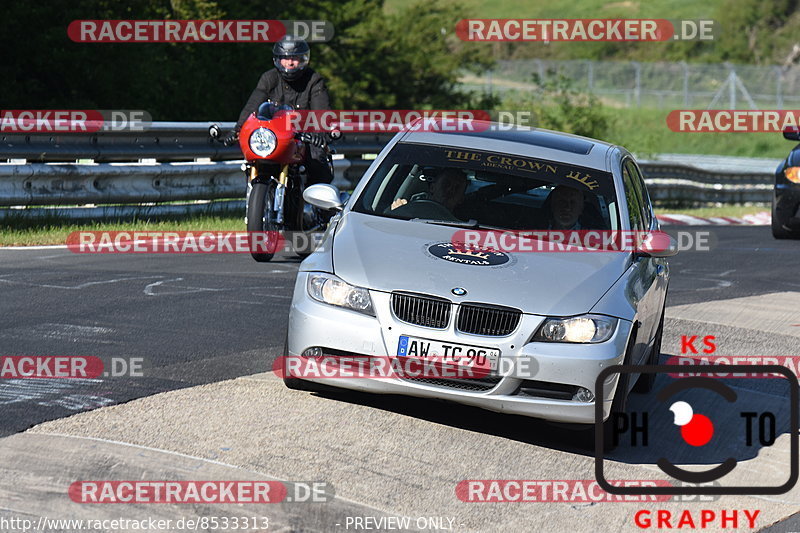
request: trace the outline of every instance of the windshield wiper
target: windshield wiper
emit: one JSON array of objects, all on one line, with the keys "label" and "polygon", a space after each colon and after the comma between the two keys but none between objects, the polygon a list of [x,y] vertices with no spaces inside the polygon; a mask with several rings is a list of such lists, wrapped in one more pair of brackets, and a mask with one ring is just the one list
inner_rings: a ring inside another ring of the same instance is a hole
[{"label": "windshield wiper", "polygon": [[447,226],[459,227],[474,228],[479,228],[478,220],[471,219],[468,221],[460,221],[442,220],[432,219],[414,218],[410,221],[420,222],[428,224],[442,225]]}]

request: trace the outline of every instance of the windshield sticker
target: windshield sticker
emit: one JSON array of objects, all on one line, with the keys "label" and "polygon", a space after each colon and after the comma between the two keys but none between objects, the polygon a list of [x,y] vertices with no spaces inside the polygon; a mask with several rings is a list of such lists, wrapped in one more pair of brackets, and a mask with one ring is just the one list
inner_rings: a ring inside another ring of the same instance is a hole
[{"label": "windshield sticker", "polygon": [[475,161],[480,163],[480,166],[497,169],[506,170],[517,170],[527,172],[540,172],[542,171],[557,174],[557,166],[526,158],[503,156],[496,154],[487,154],[479,152],[473,152],[450,150],[446,150],[447,159],[454,162]]},{"label": "windshield sticker", "polygon": [[[505,171],[518,176],[530,176],[539,179],[548,180],[595,193],[610,193],[612,186],[608,179],[607,173],[600,171],[594,171],[569,165],[562,165],[549,161],[545,161],[519,156],[467,150],[443,149],[443,153],[445,161],[465,165],[469,168],[477,169],[481,168],[491,171]],[[605,177],[604,182],[598,181],[598,177]]]},{"label": "windshield sticker", "polygon": [[581,173],[577,171],[572,171],[566,175],[567,178],[572,179],[586,186],[589,190],[593,190],[600,187],[597,181],[591,179],[592,175],[585,173],[581,177]]}]

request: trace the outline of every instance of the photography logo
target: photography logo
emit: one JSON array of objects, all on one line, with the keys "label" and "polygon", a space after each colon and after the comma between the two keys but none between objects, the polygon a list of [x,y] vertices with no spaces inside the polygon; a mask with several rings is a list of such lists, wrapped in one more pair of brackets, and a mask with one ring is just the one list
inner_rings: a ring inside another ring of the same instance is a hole
[{"label": "photography logo", "polygon": [[[756,494],[784,494],[796,484],[798,477],[798,401],[800,397],[797,377],[786,367],[779,365],[697,365],[690,372],[685,365],[655,365],[649,366],[618,365],[603,369],[596,381],[597,398],[595,404],[596,443],[595,470],[598,484],[611,494],[687,495]],[[648,486],[626,487],[611,484],[605,477],[604,433],[612,444],[627,448],[619,451],[624,454],[635,454],[642,463],[653,463],[673,484],[669,486]],[[646,408],[632,407],[630,397],[625,412],[612,413],[605,421],[603,405],[611,384],[635,379],[636,374],[665,374],[649,398],[640,396],[636,404]],[[773,446],[782,432],[789,434],[788,449],[771,450],[769,461],[786,460],[787,477],[765,484],[754,484],[748,475],[746,485],[736,481],[736,468],[740,461],[759,461],[761,449]],[[724,382],[735,377],[735,389]],[[675,463],[692,466],[687,469]],[[768,395],[762,393],[766,386]]]}]

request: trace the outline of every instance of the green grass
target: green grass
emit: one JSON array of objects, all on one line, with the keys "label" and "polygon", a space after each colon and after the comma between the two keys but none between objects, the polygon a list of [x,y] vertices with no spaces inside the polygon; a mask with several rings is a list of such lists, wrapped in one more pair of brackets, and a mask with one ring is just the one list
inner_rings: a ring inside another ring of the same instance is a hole
[{"label": "green grass", "polygon": [[[707,18],[713,14],[720,0],[715,0],[699,3],[692,0],[661,0],[654,2],[643,0],[634,1],[574,0],[567,2],[544,2],[537,0],[460,0],[459,4],[464,10],[465,17],[484,18],[611,18],[616,17],[639,18]],[[384,11],[388,13],[395,13],[419,0],[385,0]]]},{"label": "green grass", "polygon": [[[127,222],[97,222],[81,223],[51,219],[45,222],[22,221],[5,221],[0,231],[0,246],[23,246],[65,244],[69,234],[76,231],[245,231],[243,214],[235,216],[200,216],[179,220],[168,220],[154,221],[142,220]],[[656,209],[657,214],[682,213],[703,217],[726,216],[740,216],[769,210],[769,206],[724,206],[726,207],[690,209]]]},{"label": "green grass", "polygon": [[[780,133],[693,133],[673,132],[667,127],[666,118],[670,110],[664,109],[632,108],[616,108],[604,103],[605,113],[611,117],[611,125],[606,133],[597,133],[590,135],[604,141],[623,146],[641,159],[648,159],[658,153],[699,154],[784,159],[796,144],[785,140]],[[529,111],[529,109],[515,109],[509,108],[504,111]]]},{"label": "green grass", "polygon": [[785,140],[780,133],[682,133],[670,131],[665,120],[669,110],[661,110],[628,108],[626,109],[608,109],[616,120],[610,133],[604,140],[623,146],[641,158],[647,158],[657,153],[705,154],[784,159],[795,145]]},{"label": "green grass", "polygon": [[[604,111],[611,119],[611,124],[607,131],[594,133],[588,135],[604,141],[625,147],[641,159],[648,159],[659,153],[699,154],[784,159],[797,143],[786,141],[780,133],[687,133],[670,131],[665,119],[671,110],[663,109],[633,108],[617,108],[604,103]],[[509,112],[532,110],[522,107],[516,109],[512,107],[503,108],[502,104],[498,107]],[[534,121],[523,125],[536,125]]]},{"label": "green grass", "polygon": [[76,231],[202,231],[245,231],[244,212],[239,215],[223,216],[198,216],[184,219],[144,220],[105,222],[75,222],[66,220],[50,219],[44,221],[18,220],[4,220],[0,232],[0,246],[18,246],[60,244],[65,244],[69,234]]}]

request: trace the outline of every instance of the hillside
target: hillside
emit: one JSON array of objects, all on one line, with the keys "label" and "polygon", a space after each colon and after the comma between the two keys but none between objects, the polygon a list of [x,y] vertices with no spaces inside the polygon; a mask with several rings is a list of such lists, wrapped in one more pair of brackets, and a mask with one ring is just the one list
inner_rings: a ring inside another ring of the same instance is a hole
[{"label": "hillside", "polygon": [[[595,59],[653,61],[724,62],[752,64],[783,64],[792,52],[794,45],[800,43],[800,0],[710,0],[703,2],[688,0],[661,0],[657,2],[642,0],[630,0],[611,2],[600,0],[581,0],[554,2],[503,0],[463,0],[458,3],[464,18],[659,18],[674,20],[715,20],[717,27],[714,42],[602,43],[486,43],[486,53],[497,59],[539,58],[548,59]],[[395,13],[418,0],[385,0],[384,12]]]}]

